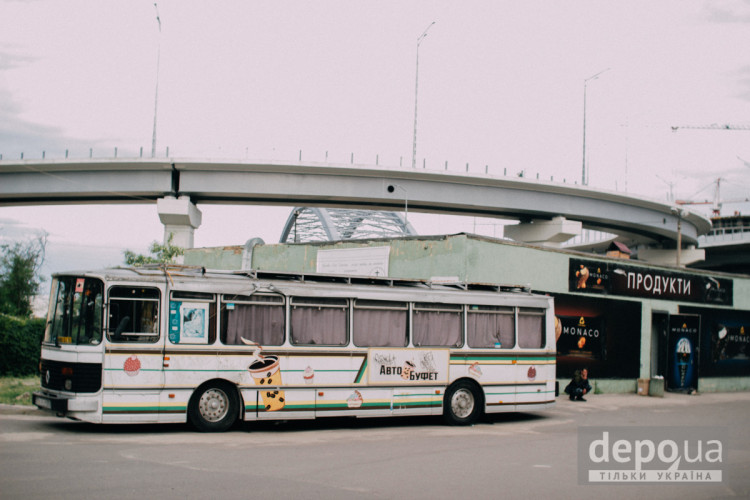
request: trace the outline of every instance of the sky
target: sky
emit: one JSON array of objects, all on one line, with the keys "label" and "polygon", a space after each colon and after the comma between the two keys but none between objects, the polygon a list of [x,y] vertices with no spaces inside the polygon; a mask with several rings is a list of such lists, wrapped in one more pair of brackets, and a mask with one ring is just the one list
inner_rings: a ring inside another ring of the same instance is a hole
[{"label": "sky", "polygon": [[[514,175],[581,184],[584,126],[589,187],[661,200],[711,201],[717,179],[721,179],[722,215],[750,211],[750,178],[750,130],[713,130],[699,127],[722,124],[750,127],[750,0],[415,1],[238,1],[140,0],[0,0],[0,163],[20,159],[110,157],[150,156],[156,120],[156,157],[296,161],[349,163],[411,167],[417,101],[417,165],[421,168],[494,175]],[[164,234],[154,205],[105,206],[0,207],[0,244],[48,234],[47,259],[43,272],[121,264],[124,249],[143,252]],[[242,244],[253,236],[276,243],[292,207],[222,206],[200,205],[204,221],[195,234],[196,247]],[[468,232],[500,236],[499,220],[411,214],[408,219],[420,234]],[[711,206],[694,204],[690,208],[708,214]],[[417,40],[430,27],[419,45],[417,74]]]}]

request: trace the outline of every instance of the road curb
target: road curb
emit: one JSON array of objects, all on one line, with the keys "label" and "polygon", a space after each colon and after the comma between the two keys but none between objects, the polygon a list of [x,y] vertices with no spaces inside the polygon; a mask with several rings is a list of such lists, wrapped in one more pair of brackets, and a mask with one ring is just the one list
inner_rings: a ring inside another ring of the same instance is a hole
[{"label": "road curb", "polygon": [[18,405],[4,404],[0,404],[0,414],[5,415],[41,415],[41,412],[34,406]]}]

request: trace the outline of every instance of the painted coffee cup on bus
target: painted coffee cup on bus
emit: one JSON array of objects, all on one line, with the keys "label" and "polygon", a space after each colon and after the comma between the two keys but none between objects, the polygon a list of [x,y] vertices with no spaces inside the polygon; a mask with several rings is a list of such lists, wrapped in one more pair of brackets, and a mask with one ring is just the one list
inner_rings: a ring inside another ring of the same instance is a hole
[{"label": "painted coffee cup on bus", "polygon": [[278,411],[285,407],[285,392],[277,388],[282,385],[282,380],[278,357],[276,356],[266,356],[252,363],[248,369],[254,380],[256,385],[264,388],[259,391],[261,395],[265,411]]}]

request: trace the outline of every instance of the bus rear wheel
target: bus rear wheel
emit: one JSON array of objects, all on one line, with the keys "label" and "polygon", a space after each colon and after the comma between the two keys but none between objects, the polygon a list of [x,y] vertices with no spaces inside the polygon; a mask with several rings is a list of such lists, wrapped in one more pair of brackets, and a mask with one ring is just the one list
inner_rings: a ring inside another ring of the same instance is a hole
[{"label": "bus rear wheel", "polygon": [[444,404],[444,420],[451,425],[469,425],[474,423],[478,418],[482,410],[482,399],[479,390],[476,385],[466,381],[460,380],[451,385],[445,393]]},{"label": "bus rear wheel", "polygon": [[216,382],[201,387],[196,391],[191,399],[188,410],[188,416],[192,425],[202,432],[222,432],[228,430],[237,420],[239,413],[239,397],[235,388],[228,384]]}]

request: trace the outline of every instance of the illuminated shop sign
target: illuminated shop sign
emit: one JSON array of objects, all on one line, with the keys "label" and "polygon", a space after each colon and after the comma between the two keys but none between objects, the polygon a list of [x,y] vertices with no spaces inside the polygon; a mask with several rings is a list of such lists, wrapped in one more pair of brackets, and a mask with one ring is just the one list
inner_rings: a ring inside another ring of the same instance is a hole
[{"label": "illuminated shop sign", "polygon": [[607,262],[599,262],[580,259],[570,259],[569,268],[569,291],[585,293],[606,294],[656,299],[728,305],[733,305],[733,284],[732,280],[633,266]]},{"label": "illuminated shop sign", "polygon": [[559,355],[569,355],[593,359],[603,359],[604,341],[605,334],[604,321],[601,317],[569,316],[557,316],[562,327],[560,335],[557,339],[557,350]]},{"label": "illuminated shop sign", "polygon": [[718,362],[728,360],[733,360],[746,361],[750,359],[750,325],[739,324],[733,326],[728,324],[714,323],[711,333],[712,355],[712,362]]}]

